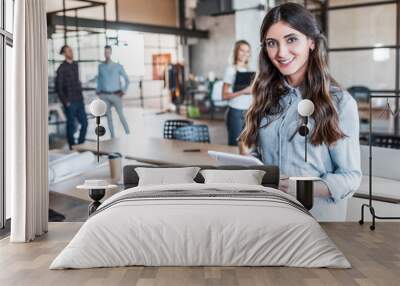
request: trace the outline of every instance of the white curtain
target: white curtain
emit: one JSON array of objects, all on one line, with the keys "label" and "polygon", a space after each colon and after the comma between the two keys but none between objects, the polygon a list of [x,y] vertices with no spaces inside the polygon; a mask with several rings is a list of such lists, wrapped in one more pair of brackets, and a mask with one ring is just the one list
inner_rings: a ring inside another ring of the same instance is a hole
[{"label": "white curtain", "polygon": [[26,242],[30,241],[46,232],[48,228],[48,181],[47,177],[48,163],[47,111],[48,105],[47,36],[45,0],[16,0],[15,4],[14,31],[14,43],[13,54],[14,66],[12,87],[14,92],[11,97],[6,99],[8,108],[6,112],[6,143],[7,185],[11,190],[11,233],[10,242]]}]

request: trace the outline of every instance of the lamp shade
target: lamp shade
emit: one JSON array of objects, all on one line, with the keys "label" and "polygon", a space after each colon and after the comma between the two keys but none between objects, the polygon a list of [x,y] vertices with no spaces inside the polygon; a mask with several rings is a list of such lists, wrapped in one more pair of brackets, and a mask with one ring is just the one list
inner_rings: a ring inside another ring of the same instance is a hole
[{"label": "lamp shade", "polygon": [[314,110],[314,105],[312,101],[308,99],[304,99],[300,101],[298,105],[298,112],[301,116],[306,117],[310,116],[313,114]]},{"label": "lamp shade", "polygon": [[98,117],[102,116],[106,113],[107,107],[106,103],[100,99],[96,99],[92,101],[90,105],[90,111],[92,115]]}]

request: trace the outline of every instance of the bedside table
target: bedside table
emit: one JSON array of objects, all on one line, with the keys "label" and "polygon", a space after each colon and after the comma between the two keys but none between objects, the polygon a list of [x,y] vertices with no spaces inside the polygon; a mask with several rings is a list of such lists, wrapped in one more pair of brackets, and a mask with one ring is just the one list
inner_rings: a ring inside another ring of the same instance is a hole
[{"label": "bedside table", "polygon": [[[116,185],[107,185],[107,182],[103,180],[86,180],[84,185],[81,185],[77,186],[77,189],[84,189],[89,191],[89,196],[93,201],[88,207],[88,212],[89,216],[94,212],[97,210],[97,209],[101,204],[100,200],[104,197],[105,194],[107,189],[111,189],[119,187]],[[91,181],[95,181],[96,182],[91,182]]]}]

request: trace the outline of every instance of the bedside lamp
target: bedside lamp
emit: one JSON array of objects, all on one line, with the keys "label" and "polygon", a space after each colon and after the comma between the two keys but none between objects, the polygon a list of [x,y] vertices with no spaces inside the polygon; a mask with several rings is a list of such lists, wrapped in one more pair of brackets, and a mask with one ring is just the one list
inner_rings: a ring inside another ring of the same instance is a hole
[{"label": "bedside lamp", "polygon": [[298,131],[300,135],[305,137],[305,154],[304,159],[305,157],[305,162],[307,162],[307,136],[309,132],[308,123],[308,117],[312,115],[314,111],[314,105],[312,101],[307,99],[304,99],[299,102],[298,107],[298,112],[302,117],[302,121],[301,125],[298,130]]},{"label": "bedside lamp", "polygon": [[[321,179],[316,177],[290,177],[290,179],[296,181],[296,199],[299,201],[309,210],[313,207],[313,181]],[[298,129],[299,134],[305,137],[305,152],[304,156],[305,164],[307,161],[307,136],[309,133],[308,122],[308,118],[313,114],[314,110],[314,105],[312,101],[307,99],[304,99],[299,102],[298,107],[298,112],[302,119],[301,125]]]},{"label": "bedside lamp", "polygon": [[95,132],[97,136],[97,162],[99,162],[99,137],[105,135],[106,131],[104,127],[100,125],[100,117],[104,115],[106,113],[107,107],[106,103],[100,99],[96,98],[90,105],[90,111],[92,115],[96,117],[96,122],[97,128],[96,126]]},{"label": "bedside lamp", "polygon": [[[89,216],[94,213],[101,204],[100,200],[103,198],[107,189],[115,188],[115,185],[109,185],[106,180],[100,179],[92,179],[88,180],[85,180],[83,185],[76,186],[78,189],[89,190],[89,196],[93,201],[88,207]],[[99,162],[99,137],[105,135],[106,131],[104,127],[100,125],[100,118],[106,113],[107,107],[106,103],[97,97],[96,99],[92,101],[89,108],[91,113],[96,119],[96,127],[95,132],[97,136],[97,162]]]}]

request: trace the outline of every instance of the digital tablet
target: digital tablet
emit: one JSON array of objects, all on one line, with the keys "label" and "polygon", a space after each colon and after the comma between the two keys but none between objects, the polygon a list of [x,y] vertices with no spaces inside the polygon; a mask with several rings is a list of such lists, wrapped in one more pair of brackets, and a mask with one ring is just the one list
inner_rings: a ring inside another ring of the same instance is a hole
[{"label": "digital tablet", "polygon": [[208,151],[208,155],[215,159],[217,162],[217,166],[230,165],[250,166],[259,165],[264,165],[263,162],[256,158],[250,155],[247,156],[228,153],[215,151]]},{"label": "digital tablet", "polygon": [[232,90],[234,92],[242,90],[251,85],[255,75],[255,72],[241,72],[237,71],[236,74],[235,80],[233,85]]}]

